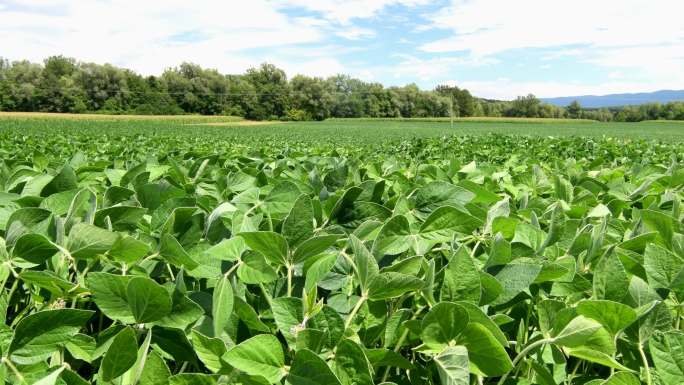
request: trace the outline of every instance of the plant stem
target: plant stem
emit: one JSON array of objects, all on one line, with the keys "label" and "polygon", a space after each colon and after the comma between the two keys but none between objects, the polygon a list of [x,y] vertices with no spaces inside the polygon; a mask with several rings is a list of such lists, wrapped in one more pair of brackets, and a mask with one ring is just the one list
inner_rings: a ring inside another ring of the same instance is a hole
[{"label": "plant stem", "polygon": [[291,298],[292,292],[292,284],[293,266],[288,264],[286,267],[287,267],[287,296]]},{"label": "plant stem", "polygon": [[[394,349],[394,352],[398,352],[403,344],[404,341],[407,337],[409,333],[409,329],[405,328],[402,334],[395,345]],[[385,371],[382,378],[382,382],[386,382],[391,368],[392,367],[388,366]],[[411,320],[415,320],[425,307],[423,306],[417,309],[417,310],[411,318]]]},{"label": "plant stem", "polygon": [[267,291],[263,284],[264,283],[259,283],[262,293],[267,302],[270,308],[271,306],[272,308],[272,301],[271,296]]},{"label": "plant stem", "polygon": [[26,384],[26,382],[23,376],[11,362],[10,360],[5,357],[2,358],[2,363],[3,363],[9,367],[10,369],[18,380],[19,380],[21,384]]},{"label": "plant stem", "polygon": [[359,310],[367,298],[365,294],[361,296],[352,310],[349,314],[344,327],[345,330],[349,328],[356,314]]},{"label": "plant stem", "polygon": [[550,339],[542,339],[532,343],[527,346],[516,356],[512,362],[512,368],[506,373],[501,377],[497,384],[498,385],[503,385],[506,379],[510,373],[510,371],[516,368],[517,364],[531,351],[536,348],[542,345],[553,341]]},{"label": "plant stem", "polygon": [[645,369],[646,377],[646,381],[647,385],[652,385],[652,380],[651,376],[650,369],[646,355],[644,351],[643,346],[640,342],[638,348],[643,364]]}]

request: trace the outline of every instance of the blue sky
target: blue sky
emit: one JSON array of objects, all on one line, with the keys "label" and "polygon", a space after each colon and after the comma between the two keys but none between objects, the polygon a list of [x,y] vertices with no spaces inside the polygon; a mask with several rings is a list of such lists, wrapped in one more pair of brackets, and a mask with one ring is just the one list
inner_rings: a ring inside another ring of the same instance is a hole
[{"label": "blue sky", "polygon": [[246,1],[180,0],[0,0],[0,57],[40,61],[49,55],[62,54],[97,63],[107,62],[148,74],[158,74],[167,67],[190,61],[228,73],[238,73],[264,62],[271,62],[286,70],[290,76],[299,73],[320,76],[342,73],[388,85],[415,83],[426,89],[445,83],[466,87],[477,96],[505,99],[529,93],[544,97],[571,95],[650,91],[661,89],[684,89],[684,2],[677,0],[443,0],[437,1],[415,0],[252,0]]}]

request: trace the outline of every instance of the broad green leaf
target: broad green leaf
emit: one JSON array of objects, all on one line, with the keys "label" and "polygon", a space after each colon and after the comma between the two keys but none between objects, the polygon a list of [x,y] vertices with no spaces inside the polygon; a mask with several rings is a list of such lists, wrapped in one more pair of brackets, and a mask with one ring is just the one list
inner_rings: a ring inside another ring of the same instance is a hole
[{"label": "broad green leaf", "polygon": [[171,298],[167,290],[152,280],[145,277],[133,277],[128,283],[126,287],[126,296],[130,309],[137,323],[146,323],[158,320],[169,314],[172,308],[172,303]]},{"label": "broad green leaf", "polygon": [[626,305],[612,301],[602,300],[587,300],[580,302],[577,306],[577,313],[597,321],[604,327],[614,336],[632,323],[637,319],[637,314],[633,309]]},{"label": "broad green leaf", "polygon": [[335,372],[340,381],[344,385],[373,385],[373,379],[372,370],[363,349],[357,343],[347,339],[343,339],[337,346],[335,357]]},{"label": "broad green leaf", "polygon": [[60,249],[44,236],[39,234],[25,234],[18,238],[11,253],[14,256],[36,264],[42,264]]},{"label": "broad green leaf", "polygon": [[212,300],[212,308],[213,328],[214,336],[221,336],[223,330],[228,326],[233,309],[234,297],[232,286],[229,280],[225,275],[219,279],[213,291]]},{"label": "broad green leaf", "polygon": [[404,274],[392,272],[385,273],[381,273],[376,276],[370,281],[368,291],[370,300],[378,300],[394,298],[398,297],[408,292],[420,289],[423,285],[423,281],[417,278]]},{"label": "broad green leaf", "polygon": [[192,338],[192,344],[200,360],[208,369],[214,373],[219,372],[227,366],[222,357],[227,352],[225,342],[219,338],[214,338],[206,336],[196,330],[192,330],[191,334]]},{"label": "broad green leaf", "polygon": [[252,284],[269,283],[275,281],[278,277],[275,269],[271,266],[268,263],[263,255],[257,252],[247,252],[242,258],[242,262],[238,268],[236,274],[243,283]]},{"label": "broad green leaf", "polygon": [[471,371],[487,376],[500,376],[512,369],[512,363],[508,355],[503,346],[485,326],[477,323],[471,323],[463,330],[457,343],[467,348],[469,360],[471,365]]},{"label": "broad green leaf", "polygon": [[318,385],[322,384],[337,385],[341,385],[340,381],[328,366],[325,361],[313,352],[307,349],[302,349],[297,351],[290,370],[287,376],[287,382],[293,385]]},{"label": "broad green leaf", "polygon": [[504,291],[494,302],[493,304],[497,305],[506,303],[514,298],[521,293],[525,292],[529,292],[529,287],[534,281],[541,270],[541,265],[532,262],[527,260],[515,260],[510,263],[496,269],[493,273],[494,277],[502,284]]},{"label": "broad green leaf", "polygon": [[78,223],[71,228],[66,246],[74,258],[91,258],[100,254],[104,254],[111,249],[119,237],[117,234],[95,226],[83,223]]},{"label": "broad green leaf", "polygon": [[443,301],[468,301],[477,304],[480,302],[482,290],[480,276],[479,272],[468,252],[465,247],[460,247],[450,259],[444,272],[443,282],[440,292],[440,299]]},{"label": "broad green leaf", "polygon": [[285,219],[284,219],[282,227],[283,228],[282,233],[292,247],[297,247],[299,244],[313,236],[314,226],[314,215],[311,200],[307,195],[302,195],[295,201],[294,205]]},{"label": "broad green leaf", "polygon": [[159,254],[167,260],[171,264],[178,267],[184,267],[189,270],[192,270],[198,267],[198,263],[194,260],[191,257],[175,237],[169,234],[165,234],[161,237],[160,244]]},{"label": "broad green leaf", "polygon": [[43,377],[39,380],[32,383],[34,384],[31,385],[56,385],[60,376],[66,368],[62,366],[54,370],[53,370],[47,375]]},{"label": "broad green leaf", "polygon": [[275,232],[259,231],[257,232],[248,232],[240,233],[239,236],[243,238],[247,246],[253,250],[259,252],[271,262],[281,265],[287,265],[289,260],[288,253],[288,247],[287,240],[281,235]]},{"label": "broad green leaf", "polygon": [[139,384],[142,385],[168,385],[168,378],[172,375],[168,367],[160,355],[156,351],[151,351],[147,358],[141,374]]},{"label": "broad green leaf", "polygon": [[669,289],[677,277],[681,272],[684,266],[684,259],[678,256],[666,249],[656,245],[651,244],[646,247],[644,254],[644,266],[649,285],[655,289]]},{"label": "broad green leaf", "polygon": [[135,332],[131,327],[126,327],[119,332],[114,338],[112,343],[102,359],[100,366],[100,375],[103,381],[110,381],[124,374],[130,368],[134,365],[137,359],[137,352],[138,346]]},{"label": "broad green leaf", "polygon": [[649,340],[649,346],[652,358],[657,370],[660,380],[666,385],[670,385],[681,384],[684,379],[684,333],[680,331],[670,331],[665,333],[657,333]]},{"label": "broad green leaf", "polygon": [[431,213],[421,226],[420,231],[420,236],[425,239],[437,241],[450,241],[454,233],[470,234],[483,224],[481,219],[477,218],[462,210],[451,206],[443,206]]},{"label": "broad green leaf", "polygon": [[127,286],[132,277],[115,275],[107,273],[93,272],[86,275],[87,288],[92,292],[95,303],[100,310],[108,317],[114,320],[129,324],[133,323],[135,320],[133,313],[128,303],[127,292]]},{"label": "broad green leaf", "polygon": [[271,335],[263,334],[253,337],[235,346],[225,354],[225,360],[232,366],[250,375],[262,376],[272,383],[279,382],[286,373],[285,368],[284,354],[280,343],[277,338]]},{"label": "broad green leaf", "polygon": [[119,236],[107,252],[106,255],[116,261],[121,263],[132,264],[138,261],[148,253],[150,249],[149,245],[146,243],[129,236]]},{"label": "broad green leaf", "polygon": [[448,346],[434,358],[434,362],[437,368],[442,385],[470,385],[470,375],[468,351],[465,346]]},{"label": "broad green leaf", "polygon": [[350,239],[351,247],[354,255],[355,273],[362,291],[365,293],[368,289],[370,282],[376,277],[379,272],[379,268],[377,262],[374,257],[360,240],[355,236],[351,234]]},{"label": "broad green leaf", "polygon": [[373,244],[372,251],[373,255],[379,258],[385,255],[394,255],[402,253],[410,248],[413,241],[413,237],[410,231],[408,221],[405,216],[399,215],[391,218],[383,225]]},{"label": "broad green leaf", "polygon": [[35,362],[55,351],[77,333],[93,315],[93,311],[70,309],[58,309],[41,311],[24,317],[18,323],[7,352],[15,361],[24,363]]},{"label": "broad green leaf", "polygon": [[582,345],[601,328],[601,324],[582,315],[579,315],[571,320],[557,335],[553,337],[553,343],[559,345],[567,347],[578,347]]},{"label": "broad green leaf", "polygon": [[601,385],[641,385],[640,380],[634,374],[627,372],[617,372],[609,377],[606,381],[602,382]]},{"label": "broad green leaf", "polygon": [[469,319],[468,313],[462,306],[449,302],[441,302],[430,309],[423,319],[421,325],[421,338],[424,345],[433,350],[439,351],[452,343],[468,325]]},{"label": "broad green leaf", "polygon": [[339,237],[338,235],[325,235],[323,236],[319,236],[313,237],[302,242],[296,249],[293,254],[292,259],[294,263],[299,263],[303,262],[309,258],[319,255],[335,244]]}]

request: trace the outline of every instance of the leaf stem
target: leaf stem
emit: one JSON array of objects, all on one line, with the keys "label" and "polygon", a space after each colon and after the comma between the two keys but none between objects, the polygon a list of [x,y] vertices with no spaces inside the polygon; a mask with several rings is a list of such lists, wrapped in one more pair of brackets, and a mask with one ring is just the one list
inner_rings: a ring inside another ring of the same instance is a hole
[{"label": "leaf stem", "polygon": [[365,294],[361,296],[352,310],[349,314],[344,327],[345,330],[349,328],[356,314],[359,310],[368,297]]},{"label": "leaf stem", "polygon": [[26,380],[23,376],[11,362],[8,358],[4,357],[3,356],[1,362],[8,366],[10,369],[18,380],[19,380],[21,384],[26,384]]},{"label": "leaf stem", "polygon": [[646,381],[647,385],[652,385],[652,379],[650,371],[650,369],[646,355],[644,351],[643,346],[640,342],[638,345],[638,350],[640,354],[645,370],[646,377]]},{"label": "leaf stem", "polygon": [[[405,328],[402,334],[395,345],[393,351],[398,352],[403,344],[404,341],[407,337],[409,333],[409,329]],[[410,319],[412,320],[416,319],[426,306],[420,306]],[[385,370],[382,378],[382,382],[386,382],[391,368],[389,365]]]},{"label": "leaf stem", "polygon": [[286,264],[287,270],[287,296],[290,297],[292,296],[292,288],[293,270],[293,266],[289,264],[287,266]]},{"label": "leaf stem", "polygon": [[517,364],[531,351],[536,348],[544,344],[549,343],[553,341],[552,339],[542,339],[532,343],[528,345],[516,356],[512,362],[512,368],[499,379],[497,385],[503,385],[508,376],[512,370],[516,368]]}]

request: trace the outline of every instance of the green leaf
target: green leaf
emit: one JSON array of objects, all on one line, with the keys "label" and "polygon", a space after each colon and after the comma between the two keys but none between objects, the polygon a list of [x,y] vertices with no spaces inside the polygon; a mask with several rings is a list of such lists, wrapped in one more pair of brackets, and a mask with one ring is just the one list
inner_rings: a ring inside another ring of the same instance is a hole
[{"label": "green leaf", "polygon": [[580,315],[571,320],[553,339],[553,343],[561,346],[570,347],[578,347],[582,345],[601,328],[601,324],[593,320]]},{"label": "green leaf", "polygon": [[277,280],[278,276],[275,269],[269,265],[263,255],[257,252],[247,252],[242,258],[242,263],[238,268],[236,273],[238,277],[243,283],[250,284],[269,283]]},{"label": "green leaf", "polygon": [[219,338],[214,338],[206,336],[196,330],[192,330],[191,334],[192,338],[192,344],[200,360],[208,369],[214,373],[220,372],[221,371],[228,366],[221,357],[226,353],[226,344]]},{"label": "green leaf", "polygon": [[631,324],[637,319],[637,313],[629,306],[616,302],[604,300],[587,300],[580,302],[577,306],[577,313],[597,321],[602,325],[614,336]]},{"label": "green leaf", "polygon": [[58,309],[41,311],[22,318],[17,325],[7,353],[17,362],[29,363],[41,358],[57,350],[58,346],[63,346],[70,338],[77,334],[95,312],[91,311],[72,309]]},{"label": "green leaf", "polygon": [[280,343],[277,338],[271,335],[261,334],[244,341],[227,352],[224,357],[227,362],[234,367],[250,375],[261,376],[265,378],[271,383],[278,383],[286,373],[284,366],[285,364],[283,351]]},{"label": "green leaf", "polygon": [[522,292],[529,292],[529,287],[535,280],[541,269],[541,265],[532,262],[519,260],[514,261],[500,268],[496,267],[496,272],[492,275],[502,284],[504,291],[492,304],[496,305],[504,304],[513,299]]},{"label": "green leaf", "polygon": [[302,300],[300,298],[288,297],[280,297],[272,300],[271,306],[276,325],[287,341],[289,345],[294,345],[295,341],[295,331],[302,322],[304,317]]},{"label": "green leaf", "polygon": [[110,381],[124,374],[130,368],[134,365],[137,359],[137,350],[138,348],[136,334],[132,328],[126,327],[121,330],[114,338],[112,343],[104,356],[100,365],[100,374],[103,381]]},{"label": "green leaf", "polygon": [[338,235],[326,235],[322,236],[318,236],[308,239],[301,243],[294,252],[292,258],[294,263],[299,263],[303,262],[309,258],[319,255],[335,244],[339,237]]},{"label": "green leaf", "polygon": [[655,333],[649,342],[649,348],[660,379],[665,385],[670,385],[681,384],[684,378],[684,332],[678,331],[671,331],[663,333]]},{"label": "green leaf", "polygon": [[64,365],[53,370],[47,375],[43,377],[39,380],[35,382],[32,383],[32,385],[56,385],[60,376],[66,368],[65,369]]},{"label": "green leaf", "polygon": [[119,321],[128,324],[134,323],[135,319],[128,303],[127,293],[126,289],[128,284],[132,277],[115,275],[107,273],[93,272],[86,275],[87,288],[92,292],[95,303],[100,310],[110,319]]},{"label": "green leaf", "polygon": [[468,315],[468,319],[470,323],[476,323],[480,324],[486,328],[503,346],[508,347],[508,340],[505,335],[500,329],[495,322],[490,319],[479,307],[469,302],[462,302],[460,301],[455,303],[457,304],[467,311]]},{"label": "green leaf", "polygon": [[285,219],[284,219],[282,227],[282,233],[287,240],[288,244],[296,248],[299,244],[313,236],[314,226],[314,215],[311,200],[307,195],[302,195],[295,201],[294,205]]},{"label": "green leaf", "polygon": [[417,278],[404,274],[392,272],[388,272],[386,273],[380,273],[371,280],[368,291],[370,300],[378,300],[394,298],[398,297],[406,293],[420,289],[423,285],[423,281]]},{"label": "green leaf", "polygon": [[107,256],[116,261],[128,264],[133,264],[138,261],[148,253],[150,249],[149,245],[146,243],[129,236],[119,236],[107,252]]},{"label": "green leaf", "polygon": [[218,337],[229,324],[233,308],[234,297],[232,287],[229,279],[224,274],[218,281],[213,291],[212,300],[212,312],[214,336]]},{"label": "green leaf", "polygon": [[640,380],[634,374],[627,372],[617,372],[609,377],[606,381],[602,382],[601,385],[641,385]]},{"label": "green leaf", "polygon": [[367,292],[370,282],[379,274],[379,268],[377,262],[374,257],[360,240],[355,235],[350,235],[350,241],[354,257],[355,271],[356,276],[363,293]]},{"label": "green leaf", "polygon": [[449,302],[441,302],[433,306],[423,319],[421,325],[421,338],[424,345],[431,349],[438,351],[451,344],[466,327],[469,321],[468,313],[462,306]]},{"label": "green leaf", "polygon": [[139,385],[167,385],[171,376],[171,371],[159,354],[159,353],[152,351],[148,355],[140,377]]},{"label": "green leaf", "polygon": [[408,220],[402,215],[398,215],[389,219],[381,228],[374,242],[372,249],[372,254],[379,258],[385,255],[394,255],[399,254],[407,250],[411,247],[413,240],[409,227]]},{"label": "green leaf", "polygon": [[678,256],[666,249],[654,244],[649,244],[646,248],[644,254],[644,266],[649,285],[655,289],[667,289],[671,288],[673,283],[682,270],[684,265],[684,259]]},{"label": "green leaf", "polygon": [[502,345],[486,327],[477,323],[470,323],[463,331],[458,341],[459,345],[464,345],[467,349],[472,372],[476,373],[480,373],[485,376],[499,376],[505,374],[513,368],[512,363],[507,353]]},{"label": "green leaf", "polygon": [[470,255],[465,247],[460,247],[454,254],[448,263],[444,272],[443,284],[440,290],[440,300],[445,301],[468,301],[477,304],[480,302],[482,292],[480,274]]},{"label": "green leaf", "polygon": [[328,366],[325,361],[313,352],[307,349],[302,349],[297,351],[289,373],[286,380],[292,385],[318,385],[322,384],[331,385],[341,385],[340,381]]},{"label": "green leaf", "polygon": [[356,343],[348,339],[343,339],[337,346],[335,357],[335,372],[343,385],[373,385],[373,380],[372,369],[362,347]]},{"label": "green leaf", "polygon": [[168,379],[171,375],[169,368],[159,354],[155,351],[151,351],[147,358],[141,374],[139,384],[142,385],[168,385]]},{"label": "green leaf", "polygon": [[39,234],[25,234],[18,238],[11,253],[15,257],[21,258],[32,263],[38,264],[42,264],[59,250],[56,245],[55,245],[44,236]]},{"label": "green leaf", "polygon": [[448,346],[434,358],[434,362],[437,368],[442,385],[470,385],[470,375],[468,351],[465,346]]},{"label": "green leaf", "polygon": [[431,213],[421,226],[420,231],[420,236],[425,239],[436,241],[450,241],[454,233],[470,234],[476,229],[483,225],[482,220],[460,209],[450,206],[442,206]]},{"label": "green leaf", "polygon": [[288,255],[288,247],[287,240],[281,235],[275,232],[261,231],[256,232],[244,232],[239,234],[245,241],[245,242],[251,249],[260,253],[270,261],[279,265],[287,265],[289,260]]},{"label": "green leaf", "polygon": [[144,277],[134,277],[128,283],[126,289],[126,297],[131,311],[137,323],[146,323],[158,320],[169,314],[172,308],[172,301],[168,291],[151,279]]},{"label": "green leaf", "polygon": [[169,377],[169,385],[217,385],[217,380],[216,376],[198,373],[182,373]]},{"label": "green leaf", "polygon": [[193,270],[199,266],[197,262],[190,257],[190,256],[175,237],[169,234],[165,234],[161,236],[159,254],[167,260],[171,264],[178,267],[184,267],[189,270]]},{"label": "green leaf", "polygon": [[575,357],[591,362],[596,363],[608,367],[620,370],[631,371],[631,370],[618,362],[614,358],[607,354],[596,350],[582,347],[578,348],[568,349],[568,354]]},{"label": "green leaf", "polygon": [[84,259],[93,257],[100,254],[104,254],[112,248],[120,235],[95,226],[83,223],[78,223],[71,228],[66,246],[74,258],[80,258]]}]

